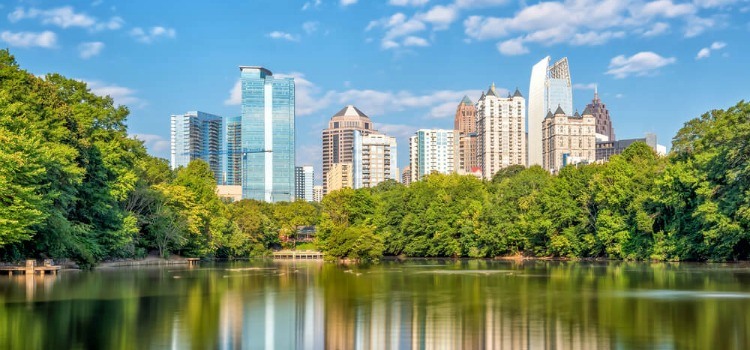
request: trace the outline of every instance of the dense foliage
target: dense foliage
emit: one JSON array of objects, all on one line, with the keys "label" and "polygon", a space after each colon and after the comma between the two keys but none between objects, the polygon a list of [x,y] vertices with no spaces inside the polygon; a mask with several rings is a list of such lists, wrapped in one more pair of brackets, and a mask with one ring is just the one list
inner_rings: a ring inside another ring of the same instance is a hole
[{"label": "dense foliage", "polygon": [[688,122],[675,138],[671,155],[661,158],[644,143],[636,143],[607,163],[564,168],[555,177],[539,167],[514,166],[501,170],[488,182],[469,176],[433,174],[407,187],[390,180],[370,189],[336,191],[326,196],[321,206],[302,202],[271,204],[249,201],[227,204],[218,199],[213,175],[205,162],[197,161],[173,172],[165,161],[148,155],[142,142],[128,136],[126,127],[127,107],[115,106],[111,98],[95,96],[84,83],[53,74],[41,78],[22,70],[7,51],[0,51],[0,258],[7,261],[30,257],[70,258],[87,267],[105,259],[141,257],[152,251],[164,256],[175,253],[187,256],[232,258],[263,255],[273,248],[295,245],[296,227],[318,224],[317,246],[331,257],[373,262],[385,255],[425,257],[488,257],[505,256],[720,261],[750,258],[750,104],[743,102],[727,110],[715,110]]}]

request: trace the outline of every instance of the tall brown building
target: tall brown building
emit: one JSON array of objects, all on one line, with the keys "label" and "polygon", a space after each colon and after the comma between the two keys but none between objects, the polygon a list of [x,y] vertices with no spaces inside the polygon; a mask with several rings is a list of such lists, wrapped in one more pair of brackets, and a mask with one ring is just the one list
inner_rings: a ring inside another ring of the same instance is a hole
[{"label": "tall brown building", "polygon": [[323,165],[322,169],[323,185],[323,194],[329,193],[327,181],[329,171],[334,163],[352,163],[353,159],[353,144],[355,131],[361,131],[363,135],[371,134],[377,132],[373,128],[373,124],[369,117],[352,105],[348,105],[338,112],[330,119],[328,128],[323,130],[322,135],[323,154],[322,155]]},{"label": "tall brown building", "polygon": [[608,137],[608,141],[615,141],[615,133],[610,116],[605,104],[601,102],[599,98],[597,89],[595,89],[594,97],[591,103],[587,105],[586,109],[588,109],[595,118],[596,124],[596,133],[601,134]]},{"label": "tall brown building", "polygon": [[476,147],[477,143],[476,124],[476,110],[475,106],[468,96],[464,96],[457,108],[454,120],[454,129],[459,132],[458,149],[458,164],[457,171],[460,173],[471,173],[477,165],[477,158]]}]

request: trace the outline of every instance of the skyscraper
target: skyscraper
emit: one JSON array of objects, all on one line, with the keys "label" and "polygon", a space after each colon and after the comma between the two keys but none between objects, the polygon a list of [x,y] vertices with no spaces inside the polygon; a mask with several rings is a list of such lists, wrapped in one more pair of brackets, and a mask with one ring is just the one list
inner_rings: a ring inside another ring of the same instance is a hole
[{"label": "skyscraper", "polygon": [[323,195],[323,189],[322,185],[316,185],[314,186],[313,187],[313,201],[316,202],[320,203],[322,201]]},{"label": "skyscraper", "polygon": [[458,172],[467,174],[472,172],[477,166],[477,160],[476,145],[477,141],[476,126],[476,109],[472,101],[465,95],[457,108],[454,120],[454,128],[458,133],[458,153],[457,157],[458,163]]},{"label": "skyscraper", "polygon": [[328,185],[328,174],[333,164],[343,162],[352,163],[353,161],[354,131],[360,131],[362,135],[367,135],[375,132],[373,124],[369,117],[352,105],[348,105],[332,116],[329,122],[328,128],[322,131],[322,142],[323,152],[322,156],[323,164],[322,163],[324,195],[329,192]]},{"label": "skyscraper", "polygon": [[594,97],[591,103],[587,105],[586,109],[589,110],[596,120],[596,133],[606,136],[609,141],[615,141],[615,133],[610,116],[609,112],[605,104],[601,102],[598,95],[598,91],[595,87]]},{"label": "skyscraper", "polygon": [[201,159],[208,163],[213,173],[218,184],[221,184],[222,178],[222,164],[220,154],[222,150],[222,118],[215,115],[198,111],[191,111],[184,114],[171,116],[171,167],[175,169],[182,166],[187,166],[190,161],[197,159]]},{"label": "skyscraper", "polygon": [[295,130],[295,86],[293,78],[285,78],[275,79],[271,71],[262,67],[252,66],[240,66],[241,75],[242,105],[241,135],[243,156],[241,177],[243,198],[260,200],[268,202],[291,201],[294,195]]},{"label": "skyscraper", "polygon": [[352,173],[352,162],[339,162],[332,164],[326,176],[328,185],[328,193],[345,188],[353,188]]},{"label": "skyscraper", "polygon": [[224,185],[241,186],[242,156],[241,129],[241,116],[236,116],[232,117],[225,117],[223,121],[223,149],[222,166],[224,174],[222,184]]},{"label": "skyscraper", "polygon": [[448,174],[456,171],[457,164],[456,160],[456,156],[458,149],[457,140],[458,131],[447,129],[419,129],[414,136],[410,136],[410,160],[411,182],[415,182],[420,180],[425,176],[433,172]]},{"label": "skyscraper", "polygon": [[362,131],[354,131],[352,174],[353,188],[373,187],[386,180],[390,179],[398,181],[400,175],[398,171],[397,162],[397,145],[396,138],[376,133],[370,134],[366,134]]},{"label": "skyscraper", "polygon": [[526,165],[526,160],[525,113],[526,109],[524,96],[517,90],[506,98],[499,97],[493,83],[487,92],[482,94],[477,104],[477,161],[482,170],[482,177],[489,180],[498,170],[511,165]]},{"label": "skyscraper", "polygon": [[561,168],[567,165],[582,163],[592,163],[596,161],[595,120],[588,107],[582,115],[577,112],[571,116],[566,115],[559,105],[554,113],[549,111],[543,123],[543,154],[544,168],[553,173],[557,173]]},{"label": "skyscraper", "polygon": [[314,200],[313,195],[313,191],[314,171],[313,166],[309,165],[299,166],[295,167],[295,200],[303,200],[308,202],[312,202]]},{"label": "skyscraper", "polygon": [[565,113],[573,113],[572,86],[567,57],[561,59],[549,67],[551,57],[547,56],[533,66],[530,79],[528,121],[528,165],[543,165],[542,125],[547,113],[560,106]]}]

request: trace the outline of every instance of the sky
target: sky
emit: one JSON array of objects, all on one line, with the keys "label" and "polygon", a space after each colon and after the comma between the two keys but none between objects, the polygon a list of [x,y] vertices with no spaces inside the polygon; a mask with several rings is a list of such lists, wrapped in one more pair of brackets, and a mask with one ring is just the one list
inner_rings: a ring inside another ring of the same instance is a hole
[{"label": "sky", "polygon": [[452,128],[455,110],[464,94],[474,100],[494,82],[500,91],[519,89],[527,97],[531,67],[548,54],[554,60],[568,56],[572,76],[574,105],[581,112],[592,98],[594,85],[609,109],[618,139],[643,137],[647,131],[657,134],[659,143],[669,146],[672,138],[685,122],[713,109],[725,109],[750,96],[750,0],[599,0],[520,1],[514,0],[366,0],[123,1],[101,0],[76,1],[6,0],[0,1],[0,47],[8,47],[23,68],[37,75],[54,72],[87,82],[94,93],[112,96],[115,102],[130,107],[129,133],[144,141],[152,155],[169,158],[169,116],[195,110],[226,116],[239,115],[239,65],[262,65],[278,76],[295,77],[297,165],[314,164],[317,184],[321,182],[321,132],[332,115],[348,104],[355,105],[373,120],[378,130],[399,139],[399,168],[408,165],[408,137],[421,128]]}]

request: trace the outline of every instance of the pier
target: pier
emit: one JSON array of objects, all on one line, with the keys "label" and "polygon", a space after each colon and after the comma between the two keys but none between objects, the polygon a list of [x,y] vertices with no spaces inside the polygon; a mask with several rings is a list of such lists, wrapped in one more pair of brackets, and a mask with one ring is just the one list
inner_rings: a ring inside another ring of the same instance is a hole
[{"label": "pier", "polygon": [[302,251],[282,250],[283,251],[273,252],[273,259],[280,259],[303,260],[323,260],[323,253],[319,251],[306,250]]},{"label": "pier", "polygon": [[26,260],[25,266],[0,266],[0,273],[8,272],[9,277],[17,273],[20,274],[24,274],[28,275],[37,273],[41,275],[49,273],[55,275],[62,267],[54,265],[51,259],[45,259],[40,267],[36,265],[36,260]]}]

